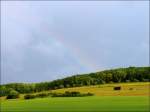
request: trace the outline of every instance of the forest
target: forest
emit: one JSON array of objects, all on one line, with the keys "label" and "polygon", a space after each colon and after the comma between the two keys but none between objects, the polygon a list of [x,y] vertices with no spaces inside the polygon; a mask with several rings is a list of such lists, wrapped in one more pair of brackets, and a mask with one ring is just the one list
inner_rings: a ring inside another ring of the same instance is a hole
[{"label": "forest", "polygon": [[20,94],[25,93],[33,93],[42,91],[59,89],[63,88],[76,87],[86,86],[102,84],[111,83],[131,82],[149,82],[150,80],[150,67],[129,67],[127,68],[122,68],[107,70],[102,71],[93,73],[83,74],[79,74],[68,77],[62,79],[58,79],[53,81],[48,82],[32,83],[17,83],[1,84],[0,87],[0,96],[6,96],[12,93]]}]

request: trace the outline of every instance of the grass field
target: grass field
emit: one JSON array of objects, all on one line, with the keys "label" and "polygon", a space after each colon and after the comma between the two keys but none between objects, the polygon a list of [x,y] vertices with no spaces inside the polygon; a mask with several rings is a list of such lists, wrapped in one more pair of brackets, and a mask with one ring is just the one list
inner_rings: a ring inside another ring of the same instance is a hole
[{"label": "grass field", "polygon": [[1,105],[1,112],[149,112],[149,106],[148,97],[144,96],[107,96],[103,97],[94,96],[90,97],[85,97],[59,98],[45,98],[41,99],[25,100],[15,100],[3,101]]},{"label": "grass field", "polygon": [[[78,91],[84,93],[90,92],[95,94],[95,96],[85,97],[64,97],[54,98],[50,97],[44,98],[38,98],[30,100],[24,100],[22,94],[20,99],[10,100],[1,100],[1,112],[148,112],[150,111],[149,104],[149,85],[150,83],[146,82],[148,83],[130,83],[110,84],[92,86],[69,88],[54,90],[52,92],[76,91]],[[120,86],[123,88],[119,91],[115,91],[112,89],[116,86]]]}]

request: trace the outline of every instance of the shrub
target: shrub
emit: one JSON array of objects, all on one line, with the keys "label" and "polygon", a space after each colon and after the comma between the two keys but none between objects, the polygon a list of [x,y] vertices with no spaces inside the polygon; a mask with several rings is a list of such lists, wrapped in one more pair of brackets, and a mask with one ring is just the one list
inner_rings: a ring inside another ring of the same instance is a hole
[{"label": "shrub", "polygon": [[129,90],[133,90],[133,88],[129,88]]},{"label": "shrub", "polygon": [[81,93],[79,92],[71,92],[67,94],[71,96],[73,96],[71,97],[81,96]]},{"label": "shrub", "polygon": [[31,94],[28,94],[24,96],[24,99],[28,99],[41,98],[47,97],[51,95],[53,93],[40,93],[35,95]]},{"label": "shrub", "polygon": [[65,97],[74,97],[81,96],[81,93],[79,92],[70,92],[66,91],[63,95]]},{"label": "shrub", "polygon": [[89,96],[93,96],[95,94],[89,93],[84,93],[84,94],[79,92],[73,91],[75,92],[70,92],[66,91],[65,93],[52,93],[52,97],[78,97]]},{"label": "shrub", "polygon": [[118,87],[114,87],[114,90],[121,90],[121,87],[119,85]]},{"label": "shrub", "polygon": [[52,93],[52,95],[50,96],[55,97],[62,97],[64,95],[61,93]]},{"label": "shrub", "polygon": [[58,89],[59,87],[59,89],[64,88],[64,85],[59,85]]},{"label": "shrub", "polygon": [[19,93],[17,91],[13,90],[12,89],[8,95],[7,95],[6,99],[14,99],[19,98]]},{"label": "shrub", "polygon": [[68,84],[66,84],[66,88],[72,87]]},{"label": "shrub", "polygon": [[40,93],[35,96],[36,97],[43,98],[51,95],[48,93]]},{"label": "shrub", "polygon": [[24,99],[33,99],[37,96],[30,94],[28,94],[24,96]]},{"label": "shrub", "polygon": [[125,82],[132,82],[130,80],[126,80]]},{"label": "shrub", "polygon": [[148,79],[142,79],[143,82],[149,82],[150,80]]},{"label": "shrub", "polygon": [[135,79],[133,79],[133,82],[139,82],[139,80]]},{"label": "shrub", "polygon": [[100,81],[101,84],[105,84],[106,82],[103,80]]},{"label": "shrub", "polygon": [[115,82],[111,81],[110,80],[109,84],[113,84]]},{"label": "shrub", "polygon": [[91,93],[87,93],[86,96],[93,96],[95,94]]}]

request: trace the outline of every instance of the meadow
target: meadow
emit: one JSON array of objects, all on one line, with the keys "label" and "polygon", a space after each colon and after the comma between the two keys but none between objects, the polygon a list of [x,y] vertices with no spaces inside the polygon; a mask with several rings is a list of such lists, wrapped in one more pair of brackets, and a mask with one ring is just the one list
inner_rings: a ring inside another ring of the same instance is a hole
[{"label": "meadow", "polygon": [[[66,91],[78,91],[82,93],[86,93],[88,92],[93,93],[97,96],[148,96],[150,92],[150,83],[148,82],[134,82],[130,83],[120,83],[108,84],[104,84],[92,86],[75,87],[71,88],[66,88],[62,89],[52,90],[52,92],[58,92],[62,93]],[[114,91],[113,88],[117,86],[120,86],[121,88],[121,90],[119,91]]]},{"label": "meadow", "polygon": [[[90,86],[80,87],[70,88],[60,89],[51,91],[52,92],[76,91],[78,91],[82,93],[87,92],[91,92],[95,94],[95,96],[81,97],[55,97],[39,98],[27,100],[24,100],[22,94],[20,99],[6,100],[5,99],[1,100],[1,112],[149,112],[150,108],[149,107],[149,82],[142,83],[144,82],[139,82],[137,83],[127,83],[113,84],[109,84]],[[116,86],[120,86],[123,88],[122,89],[118,91],[114,91],[112,88]],[[45,92],[49,92],[49,91],[45,91]]]},{"label": "meadow", "polygon": [[91,97],[79,97],[61,98],[63,97],[55,98],[47,98],[39,99],[41,98],[29,100],[15,100],[3,101],[1,105],[1,112],[149,112],[149,104],[148,97],[144,96],[103,96],[93,96]]}]

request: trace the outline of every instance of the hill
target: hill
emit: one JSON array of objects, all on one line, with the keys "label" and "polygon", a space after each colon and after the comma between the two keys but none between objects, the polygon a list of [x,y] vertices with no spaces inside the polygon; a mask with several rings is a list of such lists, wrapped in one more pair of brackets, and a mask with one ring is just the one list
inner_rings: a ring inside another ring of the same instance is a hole
[{"label": "hill", "polygon": [[15,91],[21,93],[31,93],[38,92],[42,91],[59,89],[63,88],[78,87],[94,85],[101,84],[126,82],[148,82],[150,79],[150,67],[131,67],[127,68],[120,68],[111,70],[107,70],[99,72],[84,74],[76,75],[69,77],[63,78],[65,79],[60,79],[49,82],[33,83],[34,84],[28,83],[14,83],[2,85],[0,85],[0,96],[4,96],[8,95],[11,91]]},{"label": "hill", "polygon": [[[21,94],[19,99],[13,99],[5,100],[4,97],[1,100],[1,111],[4,112],[8,112],[12,111],[17,112],[26,112],[24,111],[33,112],[52,112],[50,111],[57,112],[69,112],[67,111],[74,112],[102,112],[100,111],[107,112],[149,112],[149,86],[150,82],[133,82],[131,83],[125,83],[107,84],[90,86],[76,87],[59,89],[55,90],[46,91],[42,92],[34,93],[31,95],[43,94],[50,93],[48,92],[55,93],[63,93],[67,91],[69,92],[73,91],[77,91],[83,93],[91,92],[94,93],[94,96],[84,97],[53,97],[49,96],[41,98],[36,98],[28,100],[23,100],[24,98],[24,94]],[[115,87],[120,85],[121,89],[122,90],[116,91],[112,89]]]},{"label": "hill", "polygon": [[[65,88],[61,89],[53,90],[50,92],[63,93],[67,91],[71,92],[76,91],[82,93],[92,93],[96,96],[149,96],[149,89],[150,83],[148,82],[133,82],[131,83],[124,83],[108,84],[99,85],[89,86],[77,87],[69,88]],[[122,90],[116,91],[114,89],[114,87],[119,87],[120,85],[121,89]]]}]

